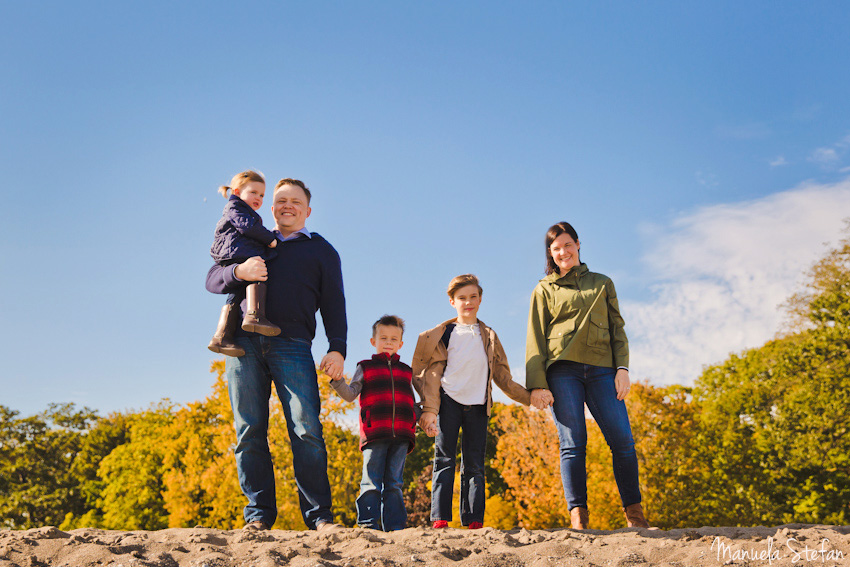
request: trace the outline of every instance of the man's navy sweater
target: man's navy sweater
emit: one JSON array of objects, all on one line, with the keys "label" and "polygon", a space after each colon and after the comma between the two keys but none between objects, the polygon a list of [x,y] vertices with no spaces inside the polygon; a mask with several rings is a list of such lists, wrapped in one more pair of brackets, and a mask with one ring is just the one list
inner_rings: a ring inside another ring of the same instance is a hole
[{"label": "man's navy sweater", "polygon": [[[277,243],[277,257],[265,262],[268,269],[266,308],[266,317],[282,329],[281,336],[312,341],[316,331],[316,311],[320,310],[330,350],[346,355],[347,321],[340,258],[335,249],[318,233],[312,233],[312,239],[302,235],[295,239]],[[232,293],[250,283],[236,279],[234,275],[236,264],[226,266],[214,265],[208,272],[206,286],[208,291],[219,294]],[[244,336],[252,335],[240,329],[236,334]]]}]

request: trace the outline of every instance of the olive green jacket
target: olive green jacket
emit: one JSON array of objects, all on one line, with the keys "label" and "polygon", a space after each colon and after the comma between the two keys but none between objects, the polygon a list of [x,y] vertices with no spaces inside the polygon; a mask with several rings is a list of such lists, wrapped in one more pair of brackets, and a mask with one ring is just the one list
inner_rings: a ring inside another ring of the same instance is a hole
[{"label": "olive green jacket", "polygon": [[[441,339],[447,325],[456,322],[456,319],[451,319],[419,335],[412,362],[413,384],[421,399],[423,412],[439,413],[441,380],[447,363],[447,349]],[[486,390],[486,409],[489,416],[492,405],[492,384],[493,380],[511,399],[525,405],[530,405],[530,391],[513,381],[505,352],[495,332],[478,319],[479,327],[488,361],[489,373]]]},{"label": "olive green jacket", "polygon": [[563,278],[557,273],[551,274],[540,281],[532,293],[528,325],[526,353],[526,385],[528,389],[547,388],[546,370],[555,361],[571,361],[603,367],[628,367],[629,361],[628,341],[624,329],[625,324],[620,312],[613,282],[607,276],[589,271],[583,263],[571,269]]}]

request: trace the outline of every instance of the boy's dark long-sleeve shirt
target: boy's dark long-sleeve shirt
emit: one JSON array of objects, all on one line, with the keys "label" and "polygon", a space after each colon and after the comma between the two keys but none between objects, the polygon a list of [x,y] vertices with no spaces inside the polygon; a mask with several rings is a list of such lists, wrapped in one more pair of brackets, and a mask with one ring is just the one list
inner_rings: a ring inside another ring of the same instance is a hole
[{"label": "boy's dark long-sleeve shirt", "polygon": [[[337,351],[345,357],[346,351],[347,323],[340,257],[332,245],[317,233],[311,233],[311,238],[301,235],[296,239],[279,242],[276,257],[266,261],[268,271],[266,309],[267,318],[282,329],[281,336],[312,341],[316,332],[316,312],[320,310],[329,346],[328,351]],[[237,279],[234,274],[236,264],[225,266],[214,265],[207,274],[206,287],[209,292],[222,294],[231,293],[245,286],[246,282]],[[249,334],[239,329],[237,335]]]}]

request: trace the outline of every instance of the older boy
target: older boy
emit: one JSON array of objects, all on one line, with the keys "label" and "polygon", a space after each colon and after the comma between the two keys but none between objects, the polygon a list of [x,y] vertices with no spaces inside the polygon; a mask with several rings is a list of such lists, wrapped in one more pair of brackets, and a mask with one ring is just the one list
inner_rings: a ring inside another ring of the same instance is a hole
[{"label": "older boy", "polygon": [[460,499],[461,524],[472,529],[483,528],[485,501],[484,464],[488,421],[492,404],[492,384],[493,380],[511,399],[528,406],[531,400],[529,391],[512,380],[505,352],[495,332],[477,318],[483,291],[475,275],[466,274],[452,278],[447,291],[451,304],[456,310],[458,316],[420,334],[413,358],[413,384],[422,399],[423,412],[420,424],[429,435],[436,436],[432,486],[431,518],[434,528],[445,528],[452,519],[452,502],[458,432],[463,428]]},{"label": "older boy", "polygon": [[407,517],[402,494],[403,472],[406,455],[414,449],[416,420],[413,391],[411,386],[412,372],[410,367],[400,362],[397,352],[403,345],[404,321],[397,316],[385,315],[373,324],[371,343],[378,351],[370,359],[359,362],[349,385],[339,377],[332,379],[331,385],[346,401],[352,401],[359,396],[360,406],[360,447],[363,452],[363,469],[360,494],[356,500],[358,526],[387,531],[405,529]]}]

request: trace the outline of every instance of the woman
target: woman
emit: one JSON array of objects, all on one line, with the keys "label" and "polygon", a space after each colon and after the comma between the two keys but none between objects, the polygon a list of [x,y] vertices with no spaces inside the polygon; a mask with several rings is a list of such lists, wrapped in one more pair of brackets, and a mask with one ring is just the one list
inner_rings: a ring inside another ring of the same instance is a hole
[{"label": "woman", "polygon": [[628,369],[628,345],[613,283],[608,277],[590,271],[579,259],[580,242],[573,227],[564,221],[551,226],[546,235],[546,277],[539,282],[532,294],[528,327],[526,361],[527,386],[535,397],[544,396],[551,406],[559,434],[562,482],[573,529],[588,529],[586,470],[585,466],[587,437],[584,407],[586,403],[612,451],[614,474],[629,527],[649,527],[642,510],[638,478],[638,463],[624,399],[630,388]]}]

